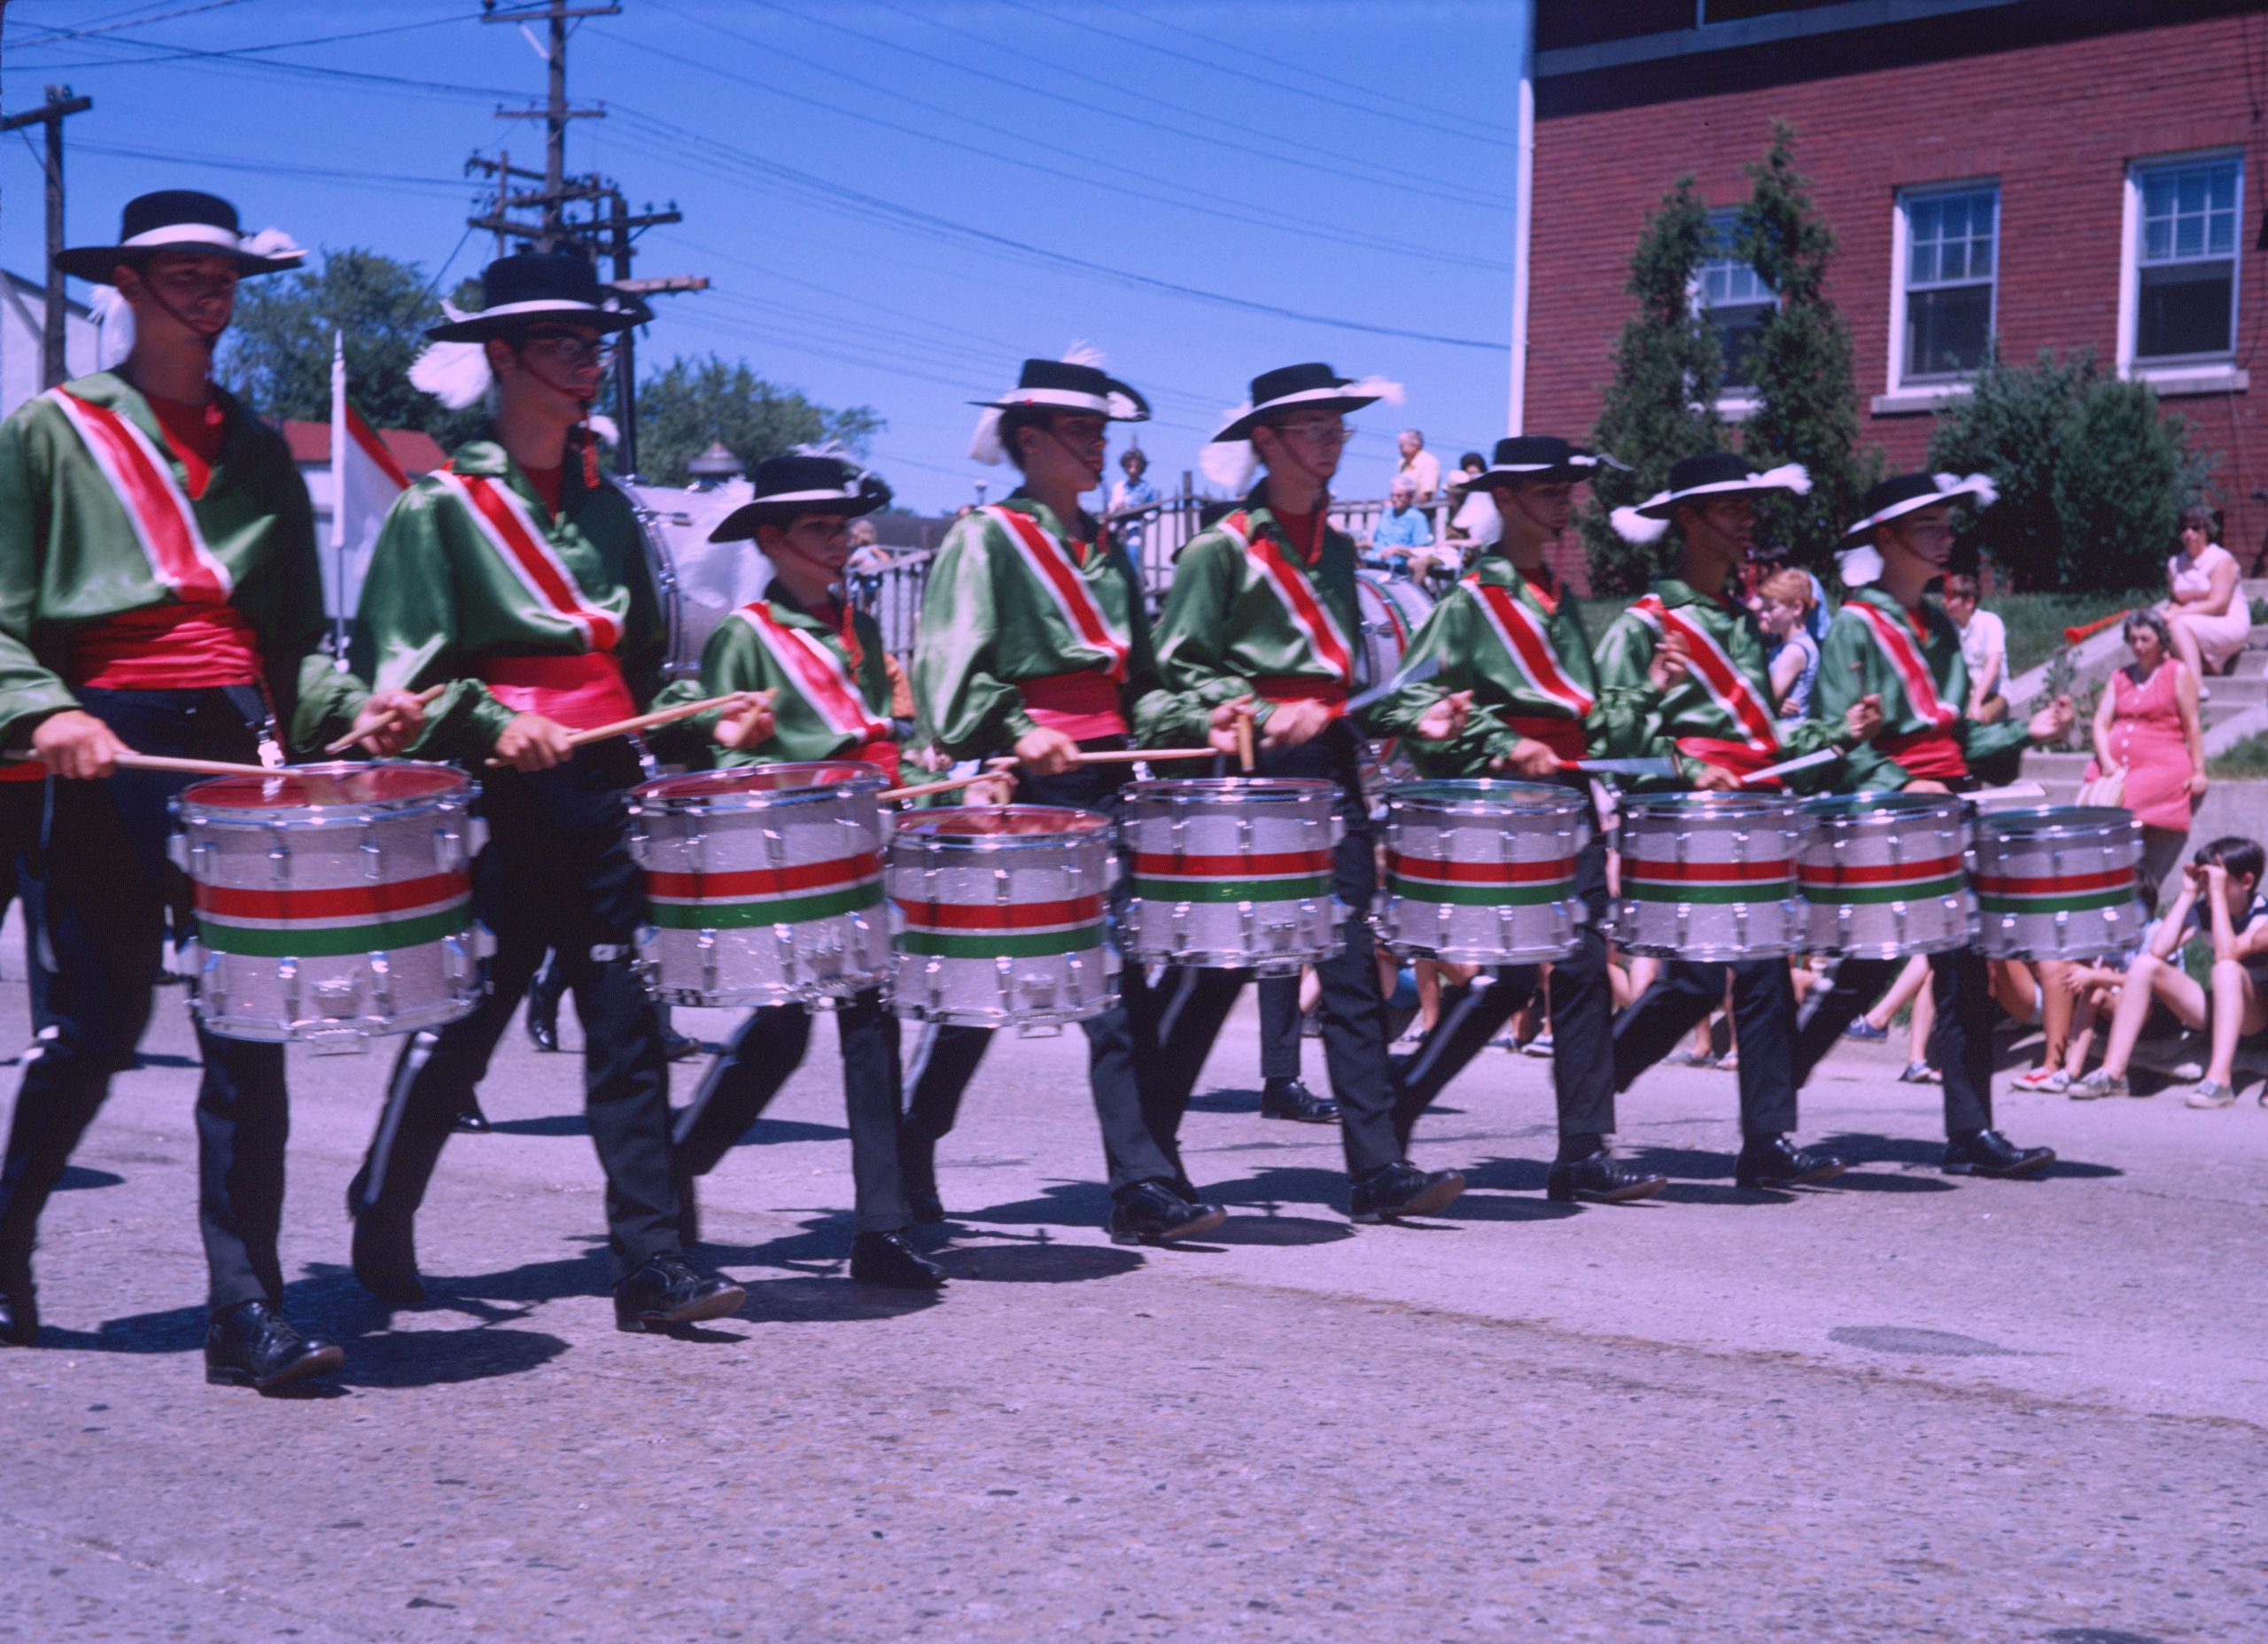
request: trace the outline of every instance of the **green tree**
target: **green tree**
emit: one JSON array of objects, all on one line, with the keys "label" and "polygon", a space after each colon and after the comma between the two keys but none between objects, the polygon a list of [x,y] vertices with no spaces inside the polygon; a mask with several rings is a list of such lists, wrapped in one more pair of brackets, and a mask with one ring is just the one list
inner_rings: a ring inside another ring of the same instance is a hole
[{"label": "green tree", "polygon": [[639,457],[646,478],[664,485],[687,483],[688,461],[713,442],[721,441],[751,472],[758,461],[801,444],[836,441],[852,452],[863,453],[869,440],[887,424],[869,406],[835,410],[812,403],[798,392],[757,377],[744,360],[729,364],[713,353],[703,360],[679,358],[645,379],[639,391]]},{"label": "green tree", "polygon": [[1812,477],[1809,495],[1771,499],[1759,511],[1759,539],[1784,543],[1797,559],[1823,562],[1884,466],[1878,448],[1859,449],[1858,401],[1850,337],[1839,311],[1826,294],[1826,277],[1837,244],[1832,230],[1820,216],[1794,161],[1795,131],[1786,121],[1774,120],[1771,143],[1762,160],[1746,167],[1754,187],[1736,217],[1731,244],[1779,299],[1757,334],[1752,357],[1758,407],[1741,428],[1744,454],[1761,467],[1801,462]]},{"label": "green tree", "polygon": [[1614,531],[1611,512],[1664,489],[1671,464],[1682,458],[1721,447],[1725,428],[1715,408],[1724,367],[1716,333],[1697,314],[1691,295],[1698,269],[1713,251],[1712,228],[1691,175],[1679,178],[1650,218],[1633,253],[1627,289],[1638,308],[1618,337],[1593,440],[1597,448],[1630,465],[1629,473],[1601,468],[1576,521],[1587,547],[1593,591],[1604,594],[1638,593],[1660,572],[1661,547],[1630,543]]},{"label": "green tree", "polygon": [[409,383],[408,368],[424,345],[423,332],[444,316],[418,266],[360,248],[326,252],[319,267],[245,283],[221,362],[223,376],[264,418],[330,422],[333,333],[343,332],[350,393],[373,427],[422,429],[447,449],[479,430],[486,418],[479,405],[454,412]]},{"label": "green tree", "polygon": [[1966,535],[1969,547],[1990,554],[2020,590],[2117,590],[2155,585],[2175,545],[2179,509],[2203,496],[2218,457],[2193,448],[2187,419],[2164,412],[2149,384],[2105,376],[2090,349],[2061,355],[2045,350],[2030,367],[1992,361],[1969,392],[1939,413],[1929,458],[1935,469],[1989,474],[2000,493],[1995,505],[1980,512]]}]

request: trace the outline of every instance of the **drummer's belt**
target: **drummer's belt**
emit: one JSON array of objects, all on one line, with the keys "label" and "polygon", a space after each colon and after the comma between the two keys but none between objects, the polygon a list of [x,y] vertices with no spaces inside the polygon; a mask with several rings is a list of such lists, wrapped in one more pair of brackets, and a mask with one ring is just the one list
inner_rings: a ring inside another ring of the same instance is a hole
[{"label": "drummer's belt", "polygon": [[1255,677],[1252,682],[1257,694],[1273,705],[1302,701],[1321,702],[1332,709],[1334,713],[1342,712],[1350,694],[1345,683],[1337,679],[1309,676]]},{"label": "drummer's belt", "polygon": [[1516,736],[1542,743],[1561,761],[1581,761],[1587,754],[1587,739],[1581,720],[1564,716],[1529,716],[1504,715],[1503,723]]},{"label": "drummer's belt", "polygon": [[1877,734],[1873,745],[1877,751],[1899,764],[1915,778],[1942,782],[1950,787],[1972,780],[1970,771],[1959,742],[1950,733],[1934,729],[1916,733]]},{"label": "drummer's belt", "polygon": [[1037,725],[1077,741],[1129,734],[1118,686],[1107,674],[1092,669],[1015,682],[1026,710]]},{"label": "drummer's belt", "polygon": [[618,660],[609,652],[587,652],[571,655],[482,656],[476,664],[476,674],[497,701],[516,712],[537,714],[574,730],[594,729],[636,715],[639,710],[625,685]]}]

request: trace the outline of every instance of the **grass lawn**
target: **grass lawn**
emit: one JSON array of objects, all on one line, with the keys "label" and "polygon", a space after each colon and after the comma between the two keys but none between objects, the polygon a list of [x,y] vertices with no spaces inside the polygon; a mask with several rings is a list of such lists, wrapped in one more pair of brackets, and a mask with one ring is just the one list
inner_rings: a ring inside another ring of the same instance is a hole
[{"label": "grass lawn", "polygon": [[2268,778],[2268,734],[2256,734],[2233,745],[2221,754],[2207,758],[2207,774],[2213,779],[2253,779]]}]

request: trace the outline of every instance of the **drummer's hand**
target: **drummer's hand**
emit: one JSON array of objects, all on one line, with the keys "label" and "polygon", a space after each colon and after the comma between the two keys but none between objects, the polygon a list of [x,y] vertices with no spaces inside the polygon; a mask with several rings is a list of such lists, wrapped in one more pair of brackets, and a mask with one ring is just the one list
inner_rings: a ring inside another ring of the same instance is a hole
[{"label": "drummer's hand", "polygon": [[1316,700],[1299,700],[1277,703],[1262,732],[1262,746],[1273,748],[1301,745],[1324,733],[1336,717],[1329,704]]},{"label": "drummer's hand", "polygon": [[1470,717],[1472,691],[1467,690],[1446,694],[1430,707],[1414,727],[1415,734],[1420,739],[1435,741],[1449,741],[1462,734]]},{"label": "drummer's hand", "polygon": [[1496,767],[1523,778],[1536,779],[1550,777],[1561,770],[1564,763],[1550,746],[1539,741],[1524,737],[1517,740],[1508,752],[1495,762]]},{"label": "drummer's hand", "polygon": [[2028,734],[2034,743],[2043,743],[2061,741],[2067,736],[2074,722],[2075,711],[2071,697],[2059,696],[2032,717],[2028,725]]},{"label": "drummer's hand", "polygon": [[1060,775],[1077,765],[1079,750],[1075,741],[1057,731],[1037,726],[1018,739],[1014,746],[1014,752],[1018,759],[1036,774],[1042,776]]},{"label": "drummer's hand", "polygon": [[1906,784],[1899,791],[1908,795],[1948,795],[1951,791],[1945,784],[1932,779],[1915,779]]},{"label": "drummer's hand", "polygon": [[131,751],[101,720],[81,710],[66,710],[48,717],[33,730],[32,748],[55,776],[74,779],[99,779],[113,774],[117,756]]},{"label": "drummer's hand", "polygon": [[1216,706],[1210,710],[1206,741],[1208,745],[1225,756],[1237,758],[1240,753],[1238,729],[1238,720],[1250,711],[1255,699],[1247,694]]},{"label": "drummer's hand", "polygon": [[1723,767],[1700,762],[1696,766],[1692,779],[1694,789],[1702,792],[1739,792],[1743,788],[1738,774]]},{"label": "drummer's hand", "polygon": [[711,733],[719,745],[735,751],[762,744],[776,735],[776,719],[772,710],[773,694],[769,692],[743,692],[723,709]]},{"label": "drummer's hand", "polygon": [[964,791],[964,803],[975,806],[1006,805],[1013,802],[1017,781],[1012,769],[999,769],[978,781],[970,784]]},{"label": "drummer's hand", "polygon": [[1871,741],[1882,728],[1884,718],[1879,694],[1868,694],[1852,704],[1845,711],[1845,724],[1848,733],[1860,742]]},{"label": "drummer's hand", "polygon": [[394,688],[372,692],[356,717],[350,733],[352,739],[372,755],[384,758],[399,755],[414,741],[424,725],[426,698],[421,694]]},{"label": "drummer's hand", "polygon": [[1684,680],[1689,671],[1689,655],[1686,642],[1681,635],[1671,634],[1666,636],[1655,651],[1648,668],[1650,683],[1657,692],[1666,693]]},{"label": "drummer's hand", "polygon": [[567,741],[570,733],[565,726],[536,713],[518,713],[509,722],[493,750],[495,759],[523,772],[548,770],[572,758],[575,748]]}]

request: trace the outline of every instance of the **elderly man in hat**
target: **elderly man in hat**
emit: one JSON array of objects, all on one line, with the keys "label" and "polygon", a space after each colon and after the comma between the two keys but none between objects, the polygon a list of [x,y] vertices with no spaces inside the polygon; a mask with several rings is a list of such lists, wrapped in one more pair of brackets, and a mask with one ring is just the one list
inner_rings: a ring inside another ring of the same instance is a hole
[{"label": "elderly man in hat", "polygon": [[[1977,765],[2011,758],[2028,744],[2062,740],[2074,721],[2071,701],[2060,696],[2023,723],[1981,724],[1969,715],[1969,679],[1959,631],[1946,613],[1925,601],[1924,589],[1946,570],[1953,550],[1953,505],[1967,500],[1988,507],[1998,493],[1985,476],[1912,474],[1892,477],[1868,491],[1863,516],[1846,531],[1839,561],[1851,594],[1829,627],[1814,704],[1814,713],[1832,717],[1860,700],[1881,703],[1882,733],[1852,755],[1840,785],[1845,790],[1943,794],[1978,787]],[[2016,1146],[1992,1126],[1991,1029],[1996,1009],[1984,958],[1969,948],[1930,956],[1947,1142],[1941,1166],[1947,1174],[2002,1177],[2036,1176],[2056,1159],[2052,1148]],[[1849,958],[1838,961],[1831,984],[1809,1000],[1794,1044],[1793,1068],[1799,1083],[1889,982],[1901,961]]]},{"label": "elderly man in hat", "polygon": [[[1600,702],[1588,639],[1573,601],[1552,576],[1543,553],[1568,527],[1576,488],[1611,460],[1551,436],[1530,435],[1497,441],[1492,463],[1456,488],[1491,498],[1502,527],[1470,573],[1441,601],[1412,640],[1405,670],[1437,669],[1430,681],[1406,686],[1378,705],[1371,723],[1402,738],[1423,775],[1454,778],[1503,776],[1567,786],[1589,799],[1588,782],[1573,767],[1588,753],[1612,755],[1640,741],[1643,717]],[[1659,1192],[1666,1179],[1620,1166],[1608,1144],[1615,1127],[1612,1010],[1605,956],[1606,853],[1604,833],[1593,816],[1577,858],[1575,893],[1584,905],[1573,953],[1553,963],[1549,984],[1559,1144],[1546,1185],[1553,1201],[1625,1202]],[[1395,1122],[1404,1146],[1421,1112],[1540,988],[1539,968],[1506,965],[1451,996],[1425,1041],[1396,1067]],[[1449,742],[1422,735],[1423,715],[1445,694],[1471,692],[1471,714],[1461,736]]]},{"label": "elderly man in hat", "polygon": [[[474,1014],[404,1046],[366,1159],[349,1189],[355,1276],[381,1298],[408,1304],[421,1299],[413,1221],[441,1151],[548,949],[555,949],[585,1032],[586,1115],[604,1174],[617,1324],[625,1330],[664,1330],[736,1311],[745,1293],[684,1259],[672,1170],[666,1060],[658,1014],[633,966],[633,944],[648,914],[641,879],[628,856],[626,790],[642,777],[635,747],[618,737],[577,746],[570,737],[635,716],[656,692],[667,634],[630,500],[600,477],[586,421],[609,359],[607,337],[633,324],[579,256],[539,252],[504,257],[484,272],[484,308],[427,333],[447,355],[428,354],[418,373],[494,386],[494,435],[460,446],[447,468],[419,480],[392,506],[373,551],[351,649],[359,673],[408,691],[439,686],[414,751],[464,764],[480,776],[491,841],[475,866],[475,913],[496,935],[486,993]],[[746,733],[765,730],[763,705],[748,704]]]},{"label": "elderly man in hat", "polygon": [[[1682,460],[1672,467],[1667,489],[1634,508],[1616,510],[1614,524],[1627,539],[1648,542],[1672,530],[1677,548],[1674,569],[1608,628],[1599,648],[1597,675],[1608,710],[1646,718],[1651,734],[1635,751],[1667,757],[1678,773],[1660,785],[1706,792],[1739,792],[1767,768],[1805,755],[1861,748],[1882,726],[1881,702],[1871,694],[1845,699],[1833,722],[1779,721],[1759,624],[1730,590],[1753,545],[1757,499],[1781,492],[1808,493],[1809,474],[1796,463],[1759,473],[1737,454],[1713,453]],[[1743,1190],[1770,1190],[1826,1181],[1846,1167],[1835,1157],[1798,1150],[1785,1137],[1797,1125],[1798,1081],[1789,1071],[1796,1003],[1786,959],[1777,956],[1722,963],[1666,958],[1658,979],[1614,1023],[1613,1077],[1619,1091],[1671,1051],[1726,998],[1728,981],[1741,1052],[1738,1069],[1742,1137],[1735,1179]],[[1798,779],[1818,786],[1818,766]]]},{"label": "elderly man in hat", "polygon": [[[118,244],[62,252],[57,272],[116,287],[134,319],[135,342],[124,362],[39,395],[0,429],[0,747],[29,748],[53,774],[46,829],[45,932],[49,1020],[25,1065],[0,1182],[0,1341],[29,1345],[39,1327],[30,1265],[38,1214],[118,1070],[130,1066],[151,1008],[167,904],[187,916],[183,877],[167,864],[167,803],[190,779],[120,766],[128,753],[254,762],[271,711],[277,742],[311,751],[347,725],[372,752],[395,752],[420,721],[417,703],[399,691],[370,697],[324,655],[320,574],[308,499],[284,441],[210,379],[214,349],[231,320],[239,280],[296,267],[303,254],[276,230],[243,236],[234,206],[208,194],[169,190],[130,201]],[[339,1365],[338,1346],[299,1333],[284,1317],[278,1247],[288,1113],[283,1046],[222,1037],[198,1027],[200,1212],[211,1283],[207,1379],[268,1390]]]},{"label": "elderly man in hat", "polygon": [[[889,713],[892,687],[882,636],[873,616],[850,605],[841,582],[850,554],[849,522],[888,505],[890,492],[882,483],[830,454],[799,454],[766,459],[756,469],[753,497],[711,531],[711,541],[754,541],[773,568],[764,596],[734,610],[715,630],[703,652],[699,679],[670,686],[663,703],[761,691],[771,706],[770,734],[755,739],[749,718],[704,714],[671,728],[670,752],[706,729],[711,745],[684,747],[689,757],[720,769],[835,760],[871,764],[895,782],[900,758]],[[897,1020],[873,987],[843,999],[835,1010],[856,1192],[850,1276],[901,1290],[936,1289],[944,1272],[919,1254],[905,1237],[911,1218],[898,1159],[901,1093]],[[755,1010],[673,1123],[679,1201],[687,1243],[697,1241],[694,1182],[717,1166],[805,1059],[812,1030],[812,1009],[796,1002]],[[873,886],[874,911],[880,916],[881,886]]]}]

